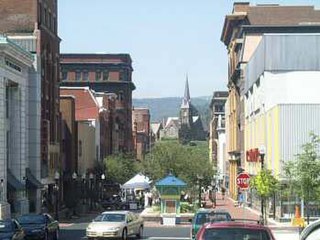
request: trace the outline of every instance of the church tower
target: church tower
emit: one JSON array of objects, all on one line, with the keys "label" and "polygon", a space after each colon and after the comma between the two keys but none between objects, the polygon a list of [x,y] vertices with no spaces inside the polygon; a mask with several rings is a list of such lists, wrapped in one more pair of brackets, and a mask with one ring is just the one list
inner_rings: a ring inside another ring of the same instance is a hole
[{"label": "church tower", "polygon": [[189,88],[188,80],[188,76],[187,75],[186,79],[184,96],[180,109],[180,119],[181,125],[188,126],[186,127],[191,128],[192,122],[192,111],[190,95]]}]

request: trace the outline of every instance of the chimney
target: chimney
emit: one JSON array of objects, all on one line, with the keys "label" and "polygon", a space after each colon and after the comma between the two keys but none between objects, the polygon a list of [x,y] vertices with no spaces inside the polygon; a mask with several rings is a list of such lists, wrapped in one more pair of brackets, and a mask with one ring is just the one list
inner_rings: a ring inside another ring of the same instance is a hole
[{"label": "chimney", "polygon": [[238,12],[248,12],[249,6],[250,8],[250,3],[248,2],[234,2],[233,9],[233,13]]}]

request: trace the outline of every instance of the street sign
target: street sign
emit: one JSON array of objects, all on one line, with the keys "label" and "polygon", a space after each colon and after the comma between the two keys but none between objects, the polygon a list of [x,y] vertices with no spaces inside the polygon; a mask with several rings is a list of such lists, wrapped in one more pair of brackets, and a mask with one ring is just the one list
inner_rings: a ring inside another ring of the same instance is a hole
[{"label": "street sign", "polygon": [[249,188],[250,177],[249,174],[245,173],[241,173],[237,176],[236,181],[236,183],[238,187],[242,189],[246,189]]}]

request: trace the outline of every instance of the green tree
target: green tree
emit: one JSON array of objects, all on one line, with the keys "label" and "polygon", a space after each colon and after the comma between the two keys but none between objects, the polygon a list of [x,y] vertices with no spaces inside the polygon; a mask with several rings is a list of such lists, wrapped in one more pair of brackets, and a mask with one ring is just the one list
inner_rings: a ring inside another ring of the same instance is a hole
[{"label": "green tree", "polygon": [[139,169],[137,165],[136,161],[133,156],[129,155],[120,154],[118,155],[112,155],[107,157],[104,161],[105,166],[106,170],[106,179],[110,181],[115,182],[122,184],[129,180],[130,179],[139,172]]},{"label": "green tree", "polygon": [[310,133],[310,141],[302,146],[302,153],[296,155],[296,159],[289,161],[284,164],[284,173],[287,178],[293,183],[293,187],[296,194],[302,199],[303,199],[306,207],[307,221],[309,224],[310,214],[309,209],[311,201],[315,201],[319,200],[320,173],[320,168],[319,149],[320,137],[313,133]]},{"label": "green tree", "polygon": [[210,185],[213,176],[215,172],[212,165],[209,161],[208,156],[208,142],[192,142],[192,144],[186,145],[179,144],[179,142],[174,140],[170,141],[157,142],[151,152],[147,154],[145,159],[140,166],[140,170],[150,177],[154,182],[166,176],[171,171],[176,176],[187,182],[189,188],[197,189],[198,181],[197,183],[198,176],[204,177],[201,183],[202,186],[206,186]]},{"label": "green tree", "polygon": [[266,221],[266,216],[267,216],[265,203],[266,203],[268,198],[272,196],[276,191],[278,188],[279,184],[278,180],[274,177],[271,171],[267,169],[262,169],[259,173],[259,174],[254,177],[250,180],[250,186],[256,190],[261,199],[261,207],[263,220]]}]

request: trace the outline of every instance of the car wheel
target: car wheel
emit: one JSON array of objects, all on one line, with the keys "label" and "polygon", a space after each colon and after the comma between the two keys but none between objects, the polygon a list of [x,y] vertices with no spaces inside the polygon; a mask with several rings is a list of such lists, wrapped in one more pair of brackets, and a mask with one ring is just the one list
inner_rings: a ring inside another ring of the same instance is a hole
[{"label": "car wheel", "polygon": [[52,239],[57,240],[59,239],[59,229],[57,229],[54,234],[54,238]]},{"label": "car wheel", "polygon": [[122,234],[122,240],[127,240],[128,239],[127,230],[128,229],[124,228]]},{"label": "car wheel", "polygon": [[143,226],[140,226],[139,228],[139,232],[137,234],[137,238],[141,239],[143,236]]}]

